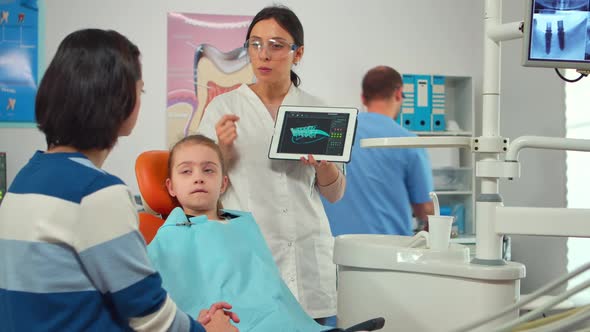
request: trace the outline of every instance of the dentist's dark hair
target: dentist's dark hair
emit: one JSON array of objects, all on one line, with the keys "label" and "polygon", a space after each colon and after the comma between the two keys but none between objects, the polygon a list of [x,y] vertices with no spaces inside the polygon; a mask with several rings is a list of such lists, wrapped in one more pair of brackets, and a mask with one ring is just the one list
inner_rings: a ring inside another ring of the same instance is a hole
[{"label": "dentist's dark hair", "polygon": [[[300,47],[304,45],[304,33],[302,25],[300,21],[294,12],[286,6],[279,5],[273,6],[266,7],[257,13],[253,19],[247,31],[246,40],[250,39],[250,35],[253,28],[259,21],[270,19],[274,19],[279,25],[289,33],[294,40],[294,44]],[[297,88],[300,85],[301,81],[300,77],[291,69],[290,75],[291,81]]]}]

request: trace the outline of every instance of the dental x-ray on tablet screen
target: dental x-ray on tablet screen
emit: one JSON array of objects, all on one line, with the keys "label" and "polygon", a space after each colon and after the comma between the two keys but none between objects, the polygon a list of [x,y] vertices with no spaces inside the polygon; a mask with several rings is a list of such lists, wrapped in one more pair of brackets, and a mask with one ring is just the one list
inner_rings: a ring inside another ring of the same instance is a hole
[{"label": "dental x-ray on tablet screen", "polygon": [[269,152],[269,159],[276,159],[299,160],[302,156],[306,157],[311,153],[317,161],[322,160],[338,162],[349,162],[351,149],[354,139],[358,110],[354,108],[295,106],[283,106],[279,108]]}]

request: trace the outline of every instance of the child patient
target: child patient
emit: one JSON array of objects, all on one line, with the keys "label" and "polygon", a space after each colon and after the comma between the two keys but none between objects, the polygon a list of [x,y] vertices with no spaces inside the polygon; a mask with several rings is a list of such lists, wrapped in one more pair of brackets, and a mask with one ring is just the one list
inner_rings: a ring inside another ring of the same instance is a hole
[{"label": "child patient", "polygon": [[[196,135],[186,137],[174,145],[170,152],[169,163],[169,177],[165,183],[170,195],[181,205],[173,210],[148,247],[148,256],[163,278],[163,286],[181,309],[196,317],[200,309],[222,299],[231,303],[234,311],[240,315],[241,320],[237,325],[241,331],[320,331],[328,329],[319,325],[305,313],[282,280],[271,253],[252,215],[247,212],[220,209],[219,197],[228,187],[228,179],[220,150],[216,143],[205,136]],[[256,185],[256,174],[251,174],[251,184]]]}]

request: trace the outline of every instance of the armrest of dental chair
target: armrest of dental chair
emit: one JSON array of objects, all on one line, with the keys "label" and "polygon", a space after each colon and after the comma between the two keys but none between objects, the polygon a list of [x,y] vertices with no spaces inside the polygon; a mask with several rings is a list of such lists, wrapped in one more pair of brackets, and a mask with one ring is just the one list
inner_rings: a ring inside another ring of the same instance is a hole
[{"label": "armrest of dental chair", "polygon": [[139,212],[139,230],[143,237],[147,245],[152,241],[161,225],[166,221],[160,217],[147,212]]},{"label": "armrest of dental chair", "polygon": [[345,332],[349,332],[370,331],[374,331],[379,330],[383,328],[385,324],[385,319],[381,317],[377,318],[375,318],[358,324],[348,328],[343,331]]},{"label": "armrest of dental chair", "polygon": [[323,332],[355,332],[370,331],[374,331],[379,330],[383,328],[385,324],[385,319],[381,317],[371,319],[361,323],[355,325],[345,329],[337,328],[328,330]]}]

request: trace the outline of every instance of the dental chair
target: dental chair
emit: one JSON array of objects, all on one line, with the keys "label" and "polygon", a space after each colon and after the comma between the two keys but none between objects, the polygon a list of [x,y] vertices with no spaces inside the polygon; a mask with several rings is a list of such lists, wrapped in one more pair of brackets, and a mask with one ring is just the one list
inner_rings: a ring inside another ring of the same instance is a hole
[{"label": "dental chair", "polygon": [[[178,206],[175,202],[169,195],[165,185],[165,181],[168,176],[168,164],[169,152],[164,150],[152,150],[141,153],[136,160],[135,167],[136,177],[145,208],[151,212],[139,212],[139,229],[147,244],[151,243],[159,229],[163,224],[174,208]],[[375,318],[345,329],[339,328],[331,328],[327,327],[323,332],[349,332],[374,331],[383,328],[384,324],[384,318]],[[153,243],[157,244],[158,240]]]},{"label": "dental chair", "polygon": [[168,163],[169,151],[165,150],[152,150],[141,153],[136,160],[135,167],[135,172],[138,185],[146,212],[139,212],[139,229],[145,240],[146,244],[149,244],[155,236],[159,228],[170,213],[177,205],[169,195],[165,185],[165,181],[168,175]]}]

